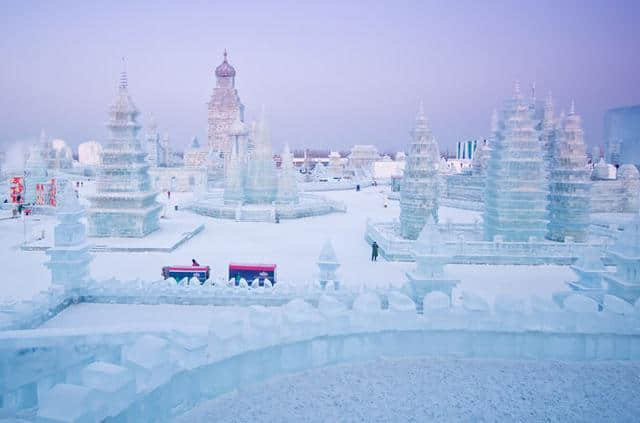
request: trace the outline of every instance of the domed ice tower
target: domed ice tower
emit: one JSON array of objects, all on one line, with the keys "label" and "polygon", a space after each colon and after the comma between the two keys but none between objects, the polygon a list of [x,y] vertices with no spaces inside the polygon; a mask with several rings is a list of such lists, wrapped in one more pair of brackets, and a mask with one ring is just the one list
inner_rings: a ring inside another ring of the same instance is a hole
[{"label": "domed ice tower", "polygon": [[215,69],[216,82],[216,86],[213,91],[211,98],[208,104],[208,144],[209,150],[220,151],[223,155],[228,156],[231,152],[231,141],[230,130],[236,118],[239,117],[240,121],[244,123],[244,106],[241,102],[235,87],[235,83],[236,69],[228,62],[226,49],[223,55],[223,62]]},{"label": "domed ice tower", "polygon": [[117,96],[109,110],[109,118],[106,125],[109,133],[102,155],[102,163],[99,167],[95,194],[88,196],[91,204],[87,212],[88,234],[95,237],[143,237],[159,228],[159,215],[162,207],[156,200],[157,193],[152,191],[150,178],[148,172],[149,164],[145,161],[146,153],[138,134],[141,127],[137,122],[139,112],[128,93],[128,82],[126,72],[122,72]]}]

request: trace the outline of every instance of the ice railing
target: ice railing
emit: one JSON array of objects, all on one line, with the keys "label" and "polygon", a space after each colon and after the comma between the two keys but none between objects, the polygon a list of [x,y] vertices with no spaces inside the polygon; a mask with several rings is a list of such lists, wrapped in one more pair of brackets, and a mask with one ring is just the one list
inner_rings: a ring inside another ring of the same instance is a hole
[{"label": "ice railing", "polygon": [[[212,320],[181,329],[146,323],[135,323],[124,328],[44,329],[0,332],[0,352],[5,371],[1,386],[4,399],[17,398],[12,404],[17,408],[37,407],[37,417],[70,421],[66,413],[79,412],[86,414],[87,421],[99,421],[109,416],[151,418],[140,413],[156,409],[153,419],[164,420],[178,409],[183,412],[199,401],[278,374],[331,364],[388,356],[409,356],[413,355],[526,359],[608,360],[640,359],[640,304],[631,305],[613,297],[606,297],[601,312],[594,300],[575,294],[566,298],[560,308],[550,300],[499,297],[492,308],[475,294],[463,292],[458,306],[450,307],[444,293],[430,293],[424,297],[425,313],[418,314],[412,299],[397,291],[388,291],[385,300],[374,292],[363,292],[357,296],[350,307],[333,295],[321,294],[315,307],[299,297],[277,307],[254,306],[218,312]],[[60,406],[78,402],[78,398],[92,400],[79,402],[79,409]],[[48,359],[43,367],[43,353]]]},{"label": "ice railing", "polygon": [[[604,262],[608,260],[606,252],[615,238],[610,234],[590,243],[576,243],[569,237],[563,242],[557,242],[535,239],[520,242],[504,241],[500,236],[496,236],[493,241],[485,241],[477,240],[481,233],[482,225],[478,222],[469,224],[453,223],[447,223],[439,225],[441,231],[449,238],[444,242],[446,250],[451,256],[450,264],[570,264],[589,247],[597,247],[602,249]],[[376,241],[380,247],[382,254],[390,260],[413,261],[413,249],[414,241],[400,238],[397,222],[376,222],[368,219],[365,231],[365,239],[369,242]]]}]

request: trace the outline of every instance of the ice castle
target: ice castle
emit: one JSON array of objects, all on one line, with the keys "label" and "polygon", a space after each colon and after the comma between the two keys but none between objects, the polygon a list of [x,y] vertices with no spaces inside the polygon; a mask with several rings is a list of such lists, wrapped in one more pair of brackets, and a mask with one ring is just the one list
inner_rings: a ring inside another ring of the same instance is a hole
[{"label": "ice castle", "polygon": [[88,213],[88,232],[91,237],[142,237],[159,228],[158,219],[162,207],[156,200],[157,193],[151,190],[151,182],[148,172],[149,164],[145,161],[146,152],[137,135],[141,127],[136,121],[139,112],[128,93],[128,82],[126,72],[122,72],[117,96],[109,111],[109,119],[106,125],[110,134],[104,147],[96,185],[96,194],[88,196],[91,203]]},{"label": "ice castle", "polygon": [[499,236],[506,241],[527,241],[531,238],[543,239],[547,233],[548,215],[548,184],[540,133],[534,118],[535,109],[530,108],[521,95],[517,82],[513,98],[505,102],[505,106],[495,132],[487,172],[487,182],[485,191],[484,234],[486,240],[490,241]]},{"label": "ice castle", "polygon": [[[555,241],[565,241],[566,237],[571,236],[575,241],[582,242],[587,241],[587,232],[590,221],[590,193],[591,189],[590,172],[587,166],[586,148],[580,116],[575,113],[575,107],[572,102],[570,112],[564,120],[559,122],[555,132],[555,136],[550,147],[551,151],[549,164],[550,174],[550,192],[549,201],[550,221],[548,227],[548,238]],[[546,127],[548,118],[545,113],[544,124]]]},{"label": "ice castle", "polygon": [[439,186],[438,174],[440,159],[438,145],[430,130],[424,112],[422,102],[416,118],[415,127],[411,133],[412,139],[402,181],[400,199],[400,229],[402,237],[413,240],[417,239],[429,214],[438,222]]}]

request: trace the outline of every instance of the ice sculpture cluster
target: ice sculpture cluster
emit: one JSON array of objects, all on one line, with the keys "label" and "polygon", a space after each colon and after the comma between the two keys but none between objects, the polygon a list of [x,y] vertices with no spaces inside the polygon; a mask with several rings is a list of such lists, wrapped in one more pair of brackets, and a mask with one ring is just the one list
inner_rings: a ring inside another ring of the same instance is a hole
[{"label": "ice sculpture cluster", "polygon": [[109,109],[109,118],[107,125],[109,136],[102,155],[102,162],[99,168],[95,194],[88,197],[91,203],[88,213],[88,232],[91,237],[143,237],[159,228],[159,216],[162,207],[156,200],[157,193],[151,190],[151,183],[148,171],[149,165],[145,160],[146,152],[137,136],[141,126],[136,122],[139,113],[128,92],[127,74],[122,72],[117,98]]},{"label": "ice sculpture cluster", "polygon": [[609,254],[613,260],[616,266],[616,270],[615,274],[608,273],[604,275],[604,280],[608,283],[610,292],[619,297],[629,301],[636,301],[640,296],[640,214],[636,214],[632,220],[623,226],[623,230],[619,235],[613,247],[610,249]]},{"label": "ice sculpture cluster", "polygon": [[430,130],[421,102],[412,133],[412,141],[406,161],[400,196],[400,229],[402,237],[415,240],[425,224],[427,216],[431,215],[437,223],[438,219],[439,191],[439,181],[438,174],[440,159],[438,145]]},{"label": "ice sculpture cluster", "polygon": [[505,102],[503,113],[498,123],[491,147],[491,157],[488,164],[484,214],[485,238],[489,242],[499,235],[506,241],[526,241],[532,238],[543,239],[547,233],[548,215],[548,183],[540,132],[536,127],[537,123],[534,116],[535,110],[528,105],[521,95],[517,82],[513,98]]},{"label": "ice sculpture cluster", "polygon": [[550,186],[548,238],[555,241],[564,241],[566,237],[571,236],[576,242],[583,242],[587,240],[587,232],[590,221],[590,205],[591,189],[590,172],[587,166],[586,147],[584,143],[583,131],[580,116],[576,114],[573,102],[568,116],[554,125],[553,121],[551,99],[549,98],[547,102],[543,124],[546,130],[550,126],[555,126],[550,142],[549,149]]},{"label": "ice sculpture cluster", "polygon": [[66,184],[56,210],[56,214],[58,221],[54,231],[54,247],[49,249],[45,252],[51,259],[45,264],[51,271],[51,281],[54,285],[58,284],[63,286],[67,289],[79,288],[85,285],[89,277],[89,264],[92,258],[89,252],[90,246],[86,240],[85,226],[80,220],[84,215],[84,209],[79,203],[71,184]]},{"label": "ice sculpture cluster", "polygon": [[263,110],[258,126],[255,144],[250,150],[248,143],[247,132],[240,127],[241,123],[238,117],[231,129],[232,144],[230,157],[228,158],[225,178],[224,201],[228,204],[270,204],[276,201],[283,204],[296,204],[299,200],[297,185],[291,155],[287,146],[282,156],[282,168],[278,172],[273,157],[270,133]]}]

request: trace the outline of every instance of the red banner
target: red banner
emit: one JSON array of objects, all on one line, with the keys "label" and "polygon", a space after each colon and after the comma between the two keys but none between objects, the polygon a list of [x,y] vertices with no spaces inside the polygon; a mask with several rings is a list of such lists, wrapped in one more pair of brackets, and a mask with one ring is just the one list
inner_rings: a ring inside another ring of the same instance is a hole
[{"label": "red banner", "polygon": [[11,185],[10,189],[11,201],[13,203],[24,203],[24,196],[23,194],[24,190],[23,177],[11,177]]},{"label": "red banner", "polygon": [[52,206],[56,206],[56,194],[57,192],[55,179],[51,179],[50,185],[49,196],[49,204]]}]

